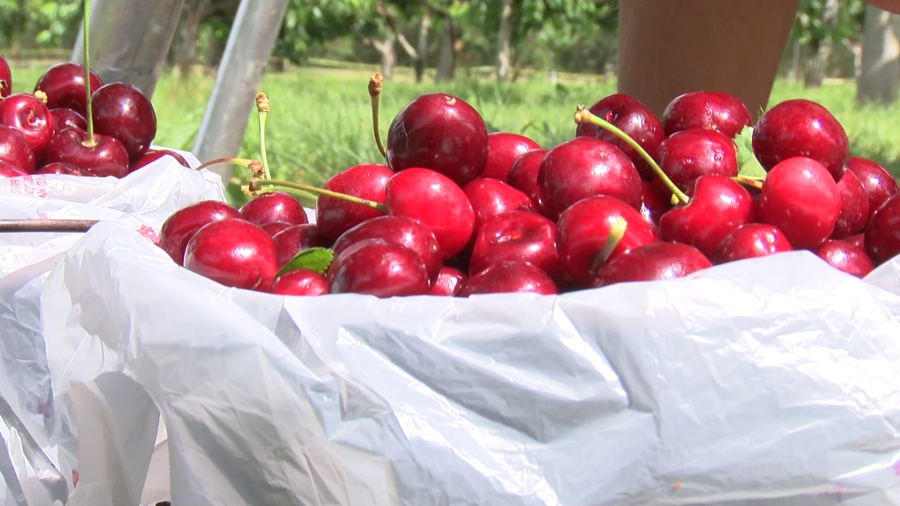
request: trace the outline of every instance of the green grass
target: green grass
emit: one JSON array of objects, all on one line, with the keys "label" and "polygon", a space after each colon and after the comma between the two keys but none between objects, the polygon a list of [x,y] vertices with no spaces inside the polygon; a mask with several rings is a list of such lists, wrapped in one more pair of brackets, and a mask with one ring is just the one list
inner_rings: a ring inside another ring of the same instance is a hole
[{"label": "green grass", "polygon": [[[382,161],[372,137],[367,80],[373,69],[351,68],[304,68],[266,75],[260,89],[270,97],[271,109],[267,123],[269,161],[274,176],[318,185],[338,171],[357,163]],[[463,79],[439,85],[430,80],[415,85],[408,69],[402,69],[394,79],[385,82],[381,101],[380,128],[384,137],[392,118],[408,101],[425,92],[440,91],[455,95],[472,104],[483,116],[490,130],[504,130],[528,135],[546,148],[571,138],[574,132],[573,113],[577,104],[589,104],[614,91],[615,84],[599,77],[564,75],[557,86],[549,85],[544,74],[533,74],[513,84],[499,84],[487,79]],[[858,107],[854,100],[854,83],[830,84],[810,91],[797,84],[778,81],[772,95],[771,104],[790,98],[807,98],[821,103],[834,113],[850,135],[852,154],[874,159],[896,175],[900,174],[900,103],[886,108]],[[189,150],[194,141],[214,79],[214,74],[199,74],[181,78],[167,72],[161,78],[153,99],[159,122],[156,144]],[[240,157],[259,158],[258,123],[253,111],[240,150]],[[29,91],[44,67],[38,67],[13,67],[14,90]],[[247,171],[237,168],[234,176],[246,181]]]}]

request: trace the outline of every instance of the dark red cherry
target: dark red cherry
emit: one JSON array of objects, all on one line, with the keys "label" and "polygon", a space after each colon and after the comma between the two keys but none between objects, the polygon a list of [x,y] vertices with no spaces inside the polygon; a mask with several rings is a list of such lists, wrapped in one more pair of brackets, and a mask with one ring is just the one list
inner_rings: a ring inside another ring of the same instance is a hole
[{"label": "dark red cherry", "polygon": [[113,137],[120,141],[127,150],[130,160],[137,160],[150,146],[157,133],[157,118],[150,100],[135,86],[119,82],[105,84],[94,92],[91,99],[93,123],[96,133]]},{"label": "dark red cherry", "polygon": [[741,132],[745,126],[752,126],[750,112],[740,99],[727,93],[715,92],[696,91],[683,94],[672,100],[664,111],[662,121],[666,137],[670,136],[676,132],[686,130],[698,128],[713,130],[718,132],[731,139]]},{"label": "dark red cherry", "polygon": [[508,132],[496,132],[488,134],[488,159],[484,169],[479,177],[484,178],[489,178],[507,182],[508,173],[516,159],[521,155],[527,152],[541,149],[536,142],[525,136]]},{"label": "dark red cherry", "polygon": [[[86,113],[85,73],[82,65],[71,62],[64,62],[55,64],[46,69],[35,85],[34,92],[42,91],[47,97],[46,106],[50,109],[63,107],[72,109],[84,117]],[[102,80],[91,70],[90,75],[90,90],[92,94],[103,85]]]}]

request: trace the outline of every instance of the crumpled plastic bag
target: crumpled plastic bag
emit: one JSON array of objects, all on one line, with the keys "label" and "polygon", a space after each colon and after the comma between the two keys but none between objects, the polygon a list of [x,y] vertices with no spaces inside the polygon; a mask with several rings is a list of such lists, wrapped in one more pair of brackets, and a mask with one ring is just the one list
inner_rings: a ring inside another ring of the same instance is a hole
[{"label": "crumpled plastic bag", "polygon": [[810,253],[801,251],[717,266],[681,279],[617,285],[558,296],[495,294],[468,298],[414,297],[385,299],[349,294],[315,298],[287,297],[230,289],[176,266],[163,252],[126,227],[102,223],[87,233],[52,271],[41,294],[39,331],[45,339],[56,410],[66,412],[63,398],[88,384],[109,416],[104,460],[120,467],[96,465],[90,477],[83,476],[69,505],[138,505],[159,433],[151,405],[164,418],[172,504],[229,506],[248,505],[434,506],[441,505],[514,506],[738,505],[743,506],[900,505],[900,259],[883,265],[864,281],[835,270]]},{"label": "crumpled plastic bag", "polygon": [[[75,420],[64,394],[57,397],[47,362],[47,342],[41,328],[40,302],[47,276],[67,251],[83,237],[83,233],[2,233],[0,237],[0,439],[0,505],[43,506],[66,501],[74,483],[78,442],[74,428]],[[69,218],[106,220],[139,233],[138,237],[152,247],[162,224],[174,211],[200,200],[225,200],[221,178],[212,172],[188,170],[166,156],[123,178],[88,178],[60,175],[38,175],[0,180],[0,219],[40,218]],[[195,168],[200,162],[188,152],[179,152]],[[63,403],[62,408],[55,406],[55,400]],[[65,384],[64,393],[73,387]]]}]

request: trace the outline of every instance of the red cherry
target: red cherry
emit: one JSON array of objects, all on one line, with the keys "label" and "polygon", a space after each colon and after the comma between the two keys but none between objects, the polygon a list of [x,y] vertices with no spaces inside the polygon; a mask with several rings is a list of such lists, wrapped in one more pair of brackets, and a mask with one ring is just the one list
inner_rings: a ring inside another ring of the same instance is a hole
[{"label": "red cherry", "polygon": [[522,135],[506,132],[497,132],[488,134],[488,160],[479,178],[489,178],[507,182],[508,173],[516,159],[521,155],[530,151],[539,150],[540,146],[534,141]]},{"label": "red cherry", "polygon": [[654,181],[642,180],[642,200],[641,213],[647,222],[658,227],[661,216],[673,207],[671,200],[672,193],[662,185],[657,185]]},{"label": "red cherry", "polygon": [[295,225],[308,223],[308,217],[301,204],[289,194],[279,191],[263,192],[254,197],[240,209],[241,216],[246,220],[258,226],[264,225],[275,222],[283,222]]},{"label": "red cherry", "polygon": [[481,224],[495,216],[510,212],[521,211],[536,212],[532,201],[527,195],[499,180],[478,178],[462,188],[472,206],[475,213],[475,231],[477,232]]},{"label": "red cherry", "polygon": [[161,159],[168,156],[184,167],[190,169],[190,165],[184,157],[175,151],[166,149],[147,149],[142,156],[130,163],[129,172],[133,172],[142,168],[157,160]]},{"label": "red cherry", "polygon": [[[712,174],[733,177],[738,176],[738,170],[735,145],[733,140],[715,131],[706,129],[694,129],[677,132],[663,141],[658,152],[659,166],[679,189],[686,191],[696,179],[703,175]],[[657,184],[663,187],[661,179],[656,178]]]},{"label": "red cherry", "polygon": [[540,188],[538,184],[538,176],[541,162],[547,151],[540,149],[531,151],[521,155],[515,160],[510,169],[507,176],[507,184],[529,196],[536,209],[542,210],[540,192]]},{"label": "red cherry", "polygon": [[49,110],[42,101],[32,95],[21,93],[16,93],[0,101],[0,124],[12,127],[20,131],[27,141],[38,159],[42,156],[54,132],[54,125],[52,116]]},{"label": "red cherry", "polygon": [[[324,189],[343,194],[353,196],[384,204],[386,199],[385,188],[389,179],[394,175],[393,171],[385,165],[375,164],[359,164],[346,169],[333,176],[323,185]],[[332,242],[347,230],[369,219],[382,215],[381,211],[353,203],[322,195],[316,200],[316,222],[322,234]]]},{"label": "red cherry", "polygon": [[163,224],[160,230],[158,244],[177,264],[182,265],[186,246],[191,237],[201,228],[209,223],[229,218],[241,218],[238,210],[223,202],[208,200],[210,201],[201,201],[187,206],[171,214]]},{"label": "red cherry", "polygon": [[120,82],[113,82],[105,85],[96,90],[91,96],[93,124],[96,133],[113,137],[120,141],[128,153],[130,160],[137,160],[149,147],[157,132],[157,118],[150,100],[135,86]]},{"label": "red cherry", "polygon": [[0,98],[4,98],[10,95],[11,91],[11,73],[8,64],[4,58],[0,57]]},{"label": "red cherry", "polygon": [[273,235],[273,241],[276,247],[279,265],[284,266],[300,251],[316,247],[331,247],[331,241],[324,237],[316,224],[301,224],[299,225],[293,225]]},{"label": "red cherry", "polygon": [[[86,115],[86,98],[84,77],[85,73],[82,65],[70,62],[64,62],[55,64],[46,69],[35,85],[34,92],[43,91],[47,96],[47,109],[62,108],[68,108],[72,109],[83,117]],[[90,75],[90,90],[92,94],[103,85],[102,80],[91,70]]]},{"label": "red cherry", "polygon": [[46,164],[36,170],[34,174],[48,174],[69,175],[80,176],[93,175],[91,174],[86,174],[80,169],[70,164],[59,162],[54,162],[52,163]]},{"label": "red cherry", "polygon": [[876,266],[889,260],[900,253],[900,193],[889,198],[875,211],[865,229],[865,243],[866,251]]},{"label": "red cherry", "polygon": [[259,227],[270,236],[274,238],[275,235],[284,230],[294,225],[284,222],[272,222]]},{"label": "red cherry", "polygon": [[128,167],[117,163],[101,163],[101,164],[93,166],[89,168],[82,169],[82,173],[97,177],[109,177],[120,178],[125,177],[128,173]]},{"label": "red cherry", "polygon": [[16,167],[20,170],[27,173],[33,173],[36,165],[35,155],[30,145],[22,133],[14,128],[3,125],[0,125],[0,160],[4,161]]},{"label": "red cherry", "polygon": [[53,136],[44,154],[45,163],[60,162],[68,163],[88,172],[93,168],[108,164],[113,164],[121,166],[126,174],[129,164],[128,154],[123,145],[112,137],[94,134],[94,146],[85,145],[85,133],[73,128],[69,128],[61,131]]},{"label": "red cherry", "polygon": [[294,296],[316,296],[323,295],[328,293],[328,285],[325,276],[315,271],[307,269],[296,269],[288,272],[276,278],[269,291],[274,294]]},{"label": "red cherry", "polygon": [[865,233],[860,233],[847,237],[843,240],[848,242],[852,244],[856,247],[866,252],[865,241]]},{"label": "red cherry", "polygon": [[845,240],[828,240],[811,251],[837,269],[862,279],[874,269],[874,265],[864,250]]},{"label": "red cherry", "polygon": [[427,293],[429,286],[428,274],[422,258],[409,248],[379,239],[367,239],[355,243],[335,256],[328,276],[330,293],[352,293],[367,294],[382,298],[397,296],[422,295]]},{"label": "red cherry", "polygon": [[529,263],[520,261],[505,261],[491,266],[463,282],[456,296],[461,297],[467,297],[477,294],[506,293],[533,293],[545,295],[554,295],[560,292],[551,278],[541,269]]},{"label": "red cherry", "polygon": [[6,178],[24,176],[29,174],[21,170],[16,166],[0,159],[0,178]]},{"label": "red cherry", "polygon": [[57,108],[49,110],[53,120],[54,134],[66,128],[72,127],[83,131],[87,131],[87,123],[85,119],[82,115],[71,109],[67,108]]},{"label": "red cherry", "polygon": [[870,216],[869,207],[869,201],[865,189],[860,181],[854,173],[848,169],[837,183],[841,201],[840,213],[831,236],[834,239],[842,239],[863,231]]},{"label": "red cherry", "polygon": [[731,139],[741,132],[745,126],[752,126],[750,113],[744,103],[738,98],[726,93],[697,91],[683,94],[672,100],[665,109],[662,120],[666,137],[680,131],[699,128],[713,130],[718,132]]},{"label": "red cherry", "polygon": [[802,157],[793,157],[780,162],[771,169],[764,181],[758,203],[758,217],[760,222],[772,224],[779,228],[797,250],[818,246],[831,236],[840,212],[840,194],[834,179],[822,164],[810,158]]},{"label": "red cherry", "polygon": [[896,181],[887,170],[870,160],[858,157],[850,157],[847,166],[847,170],[853,173],[863,185],[869,205],[869,218],[889,198],[894,195],[900,193],[900,187]]},{"label": "red cherry", "polygon": [[600,287],[612,285],[618,283],[663,280],[683,277],[712,266],[711,262],[698,250],[685,244],[668,242],[657,242],[644,245],[628,253],[610,260],[599,271],[593,286]]},{"label": "red cherry", "polygon": [[481,225],[475,238],[469,265],[470,276],[476,274],[495,264],[514,260],[525,261],[545,271],[555,282],[560,283],[564,280],[562,266],[557,252],[555,239],[556,225],[547,218],[533,212],[513,212],[495,216],[487,220]]},{"label": "red cherry", "polygon": [[745,259],[772,255],[777,253],[794,251],[786,236],[774,225],[759,223],[753,223],[744,225],[730,233],[720,244],[712,258],[714,264],[720,264]]},{"label": "red cherry", "polygon": [[228,218],[209,223],[198,230],[188,242],[184,256],[184,267],[189,270],[226,286],[245,289],[268,291],[279,268],[275,248],[271,238],[257,226],[242,219]]},{"label": "red cherry", "polygon": [[429,290],[428,295],[439,296],[454,296],[457,292],[467,277],[463,272],[455,268],[447,266],[442,266],[439,272],[437,279]]}]

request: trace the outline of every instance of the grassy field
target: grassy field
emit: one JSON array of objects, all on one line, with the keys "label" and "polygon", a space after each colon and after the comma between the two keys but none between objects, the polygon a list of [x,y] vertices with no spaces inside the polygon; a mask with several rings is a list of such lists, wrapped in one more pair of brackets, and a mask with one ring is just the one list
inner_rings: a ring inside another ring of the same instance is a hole
[{"label": "grassy field", "polygon": [[[354,164],[382,160],[372,138],[367,80],[374,69],[355,68],[304,68],[266,75],[261,90],[270,97],[271,108],[267,124],[269,160],[275,176],[319,185],[332,174]],[[395,79],[385,82],[381,104],[381,130],[385,133],[394,115],[410,100],[423,92],[442,91],[463,98],[481,112],[490,130],[504,130],[528,135],[545,147],[551,147],[572,137],[575,127],[571,117],[577,104],[589,105],[615,89],[614,82],[591,76],[561,76],[559,85],[551,86],[544,75],[534,75],[512,84],[498,84],[490,80],[466,79],[438,85],[430,81],[415,85],[408,70],[403,69]],[[854,83],[829,84],[813,91],[788,82],[777,82],[770,104],[791,98],[807,98],[823,104],[841,121],[851,139],[853,154],[875,160],[900,176],[900,103],[888,108],[861,108],[854,103]],[[214,74],[181,76],[166,73],[161,78],[153,99],[158,118],[157,144],[189,150],[193,144],[214,79]],[[16,91],[31,91],[44,66],[13,67],[13,86]],[[241,157],[258,158],[259,148],[257,119],[253,111],[241,147]],[[238,169],[234,175],[244,180],[247,175]]]}]

